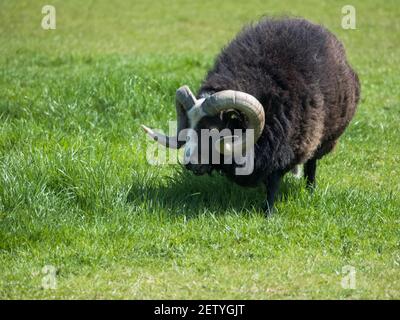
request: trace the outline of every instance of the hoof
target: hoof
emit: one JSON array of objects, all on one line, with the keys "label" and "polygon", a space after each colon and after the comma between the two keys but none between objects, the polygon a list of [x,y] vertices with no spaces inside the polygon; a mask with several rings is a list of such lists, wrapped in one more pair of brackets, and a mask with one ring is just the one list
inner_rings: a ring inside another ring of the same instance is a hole
[{"label": "hoof", "polygon": [[273,213],[275,210],[273,205],[269,205],[267,202],[266,204],[264,204],[263,210],[266,217],[268,217],[273,214]]}]

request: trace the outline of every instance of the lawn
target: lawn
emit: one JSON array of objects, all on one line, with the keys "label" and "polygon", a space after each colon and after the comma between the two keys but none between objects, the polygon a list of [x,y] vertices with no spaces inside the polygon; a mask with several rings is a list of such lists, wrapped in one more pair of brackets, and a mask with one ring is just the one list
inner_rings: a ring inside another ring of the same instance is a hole
[{"label": "lawn", "polygon": [[[0,298],[76,299],[223,298],[245,299],[310,298],[346,299],[400,298],[400,93],[400,8],[397,1],[351,1],[357,13],[357,30],[346,30],[341,27],[343,1],[217,1],[153,1],[50,1],[56,8],[56,30],[43,30],[41,26],[43,1],[0,1],[0,10]],[[175,117],[174,94],[179,85],[186,84],[196,90],[219,50],[245,25],[263,15],[291,14],[324,24],[344,42],[351,64],[359,74],[362,85],[362,97],[357,114],[334,152],[319,162],[317,188],[312,195],[306,190],[304,182],[289,175],[285,178],[275,214],[266,220],[261,208],[265,190],[239,188],[219,176],[197,177],[175,165],[153,166],[146,161],[146,150],[150,142],[140,129],[140,124],[146,123],[165,130]],[[349,267],[354,281],[350,287],[341,285],[350,276]]]}]

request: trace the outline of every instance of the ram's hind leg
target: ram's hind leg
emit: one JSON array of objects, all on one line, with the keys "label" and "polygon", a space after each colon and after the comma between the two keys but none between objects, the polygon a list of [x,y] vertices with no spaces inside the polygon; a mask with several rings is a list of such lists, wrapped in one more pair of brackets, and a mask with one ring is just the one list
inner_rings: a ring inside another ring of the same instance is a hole
[{"label": "ram's hind leg", "polygon": [[304,165],[304,176],[306,180],[307,186],[310,189],[314,189],[316,185],[316,176],[317,160],[322,158],[325,155],[333,150],[337,143],[337,140],[329,140],[331,141],[324,142],[314,155],[314,157],[306,162]]},{"label": "ram's hind leg", "polygon": [[316,176],[317,160],[318,159],[314,158],[309,160],[304,164],[304,175],[306,180],[307,186],[310,189],[314,189],[316,185]]}]

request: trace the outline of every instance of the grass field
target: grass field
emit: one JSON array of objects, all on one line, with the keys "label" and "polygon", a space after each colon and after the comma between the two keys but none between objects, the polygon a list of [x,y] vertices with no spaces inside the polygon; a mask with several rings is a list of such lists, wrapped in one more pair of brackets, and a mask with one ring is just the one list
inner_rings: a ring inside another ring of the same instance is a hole
[{"label": "grass field", "polygon": [[[43,30],[41,26],[43,1],[0,1],[0,299],[30,298],[122,298],[126,299],[169,298],[241,298],[245,299],[308,298],[351,299],[400,298],[400,109],[399,94],[400,72],[400,8],[397,1],[350,1],[357,11],[357,30],[341,29],[342,7],[347,1],[218,1],[146,1],[50,1],[57,9],[57,30]],[[246,23],[273,14],[293,14],[324,24],[344,42],[351,63],[359,74],[362,84],[362,98],[357,114],[334,153],[319,162],[318,186],[314,194],[307,193],[303,182],[287,176],[282,187],[282,197],[273,216],[266,220],[260,208],[264,197],[264,189],[243,189],[218,176],[197,178],[177,165],[153,166],[146,162],[147,139],[139,127],[142,122],[167,130],[168,120],[175,119],[174,92],[180,85],[187,84],[196,89],[222,46]],[[344,266],[355,267],[355,289],[341,287]],[[52,274],[44,270],[45,265],[55,267],[56,289],[46,287]]]}]

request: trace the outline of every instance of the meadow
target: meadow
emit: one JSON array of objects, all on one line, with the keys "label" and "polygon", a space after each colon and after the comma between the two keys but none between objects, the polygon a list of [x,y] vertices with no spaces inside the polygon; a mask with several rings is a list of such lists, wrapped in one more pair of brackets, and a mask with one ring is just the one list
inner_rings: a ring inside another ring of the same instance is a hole
[{"label": "meadow", "polygon": [[[341,27],[343,1],[226,1],[147,1],[143,0],[89,1],[0,1],[0,299],[277,299],[400,299],[400,101],[400,8],[397,0],[380,1],[350,1],[356,9],[356,30],[346,30]],[[295,15],[325,25],[343,41],[351,64],[358,73],[362,84],[362,97],[357,114],[334,152],[319,162],[316,190],[310,195],[303,182],[289,175],[285,178],[275,213],[267,220],[261,209],[265,192],[264,188],[246,189],[234,185],[218,175],[197,177],[177,165],[153,166],[146,161],[146,150],[150,142],[139,127],[143,123],[167,130],[169,120],[175,120],[174,93],[184,83],[196,90],[220,49],[247,23],[255,21],[265,15]],[[41,9],[47,3],[56,7],[56,30],[43,30]],[[351,288],[342,285],[350,275],[354,277]]]}]

